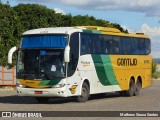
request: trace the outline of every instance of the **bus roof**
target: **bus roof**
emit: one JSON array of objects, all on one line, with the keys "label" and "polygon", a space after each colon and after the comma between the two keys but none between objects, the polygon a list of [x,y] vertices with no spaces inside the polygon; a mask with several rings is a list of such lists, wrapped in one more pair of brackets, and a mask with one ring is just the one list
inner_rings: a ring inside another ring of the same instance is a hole
[{"label": "bus roof", "polygon": [[79,28],[69,27],[56,27],[52,28],[43,28],[37,29],[29,30],[23,33],[23,35],[27,35],[42,34],[70,34],[74,32],[79,32],[83,31]]},{"label": "bus roof", "polygon": [[149,36],[142,34],[144,33],[140,33],[130,34],[132,33],[126,34],[128,33],[123,33],[119,30],[115,28],[104,27],[94,26],[76,26],[74,27],[60,27],[48,28],[44,28],[29,30],[23,33],[23,35],[27,35],[42,34],[72,34],[74,32],[88,32],[90,33],[105,34],[119,36],[137,37],[140,38],[149,38]]},{"label": "bus roof", "polygon": [[82,29],[86,28],[86,30],[93,31],[95,34],[96,30],[99,34],[99,32],[102,34],[112,35],[119,36],[125,36],[132,37],[145,38],[149,38],[149,36],[144,34],[145,33],[124,33],[119,30],[119,29],[107,27],[93,26],[77,26],[77,28],[82,28]]}]

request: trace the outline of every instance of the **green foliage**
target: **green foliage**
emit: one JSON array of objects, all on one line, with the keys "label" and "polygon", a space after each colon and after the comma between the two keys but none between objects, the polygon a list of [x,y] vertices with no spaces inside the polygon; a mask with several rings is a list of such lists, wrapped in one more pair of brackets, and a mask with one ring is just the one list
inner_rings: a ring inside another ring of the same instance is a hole
[{"label": "green foliage", "polygon": [[152,61],[152,74],[156,73],[157,69],[157,64],[153,59]]},{"label": "green foliage", "polygon": [[22,34],[21,28],[21,24],[18,17],[17,13],[8,5],[3,5],[1,2],[0,5],[0,59],[1,57],[0,61],[0,65],[4,65],[3,66],[7,65],[7,55],[10,48],[18,44],[19,42],[21,32]]},{"label": "green foliage", "polygon": [[25,30],[27,30],[39,28],[54,27],[67,26],[71,26],[72,15],[68,15],[56,14],[54,10],[52,9],[50,9],[45,6],[40,5],[36,4],[20,4],[18,5],[13,8],[17,13],[21,22],[25,28]]},{"label": "green foliage", "polygon": [[[14,7],[10,7],[9,3],[5,4],[3,4],[0,0],[0,65],[5,66],[7,65],[7,57],[9,49],[14,46],[19,46],[20,39],[23,32],[32,29],[48,27],[52,27],[69,26],[88,26],[92,25],[93,26],[97,26],[112,27],[117,28],[123,32],[128,32],[128,31],[123,29],[120,25],[115,23],[111,23],[108,21],[94,18],[96,17],[86,15],[84,16],[79,15],[75,16],[70,15],[72,14],[64,15],[60,14],[56,14],[54,10],[41,5],[35,4],[20,4]],[[15,63],[16,55],[15,57],[14,55],[14,65]]]},{"label": "green foliage", "polygon": [[157,64],[153,59],[152,66],[152,77],[156,79],[159,78],[160,78],[160,71],[157,70]]},{"label": "green foliage", "polygon": [[121,32],[128,33],[128,30],[124,30],[123,27],[122,28],[119,24],[115,23],[111,23],[111,27],[119,29]]},{"label": "green foliage", "polygon": [[157,71],[157,78],[160,78],[160,71]]}]

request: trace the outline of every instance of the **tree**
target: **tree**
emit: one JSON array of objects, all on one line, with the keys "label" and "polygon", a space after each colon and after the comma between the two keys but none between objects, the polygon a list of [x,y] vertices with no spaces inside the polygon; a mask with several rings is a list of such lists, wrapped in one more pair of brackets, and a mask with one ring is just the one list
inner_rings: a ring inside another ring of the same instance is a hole
[{"label": "tree", "polygon": [[152,77],[154,78],[158,78],[157,73],[157,62],[154,60],[152,60]]},{"label": "tree", "polygon": [[21,31],[21,25],[16,12],[7,4],[8,5],[0,3],[0,59],[1,57],[0,61],[0,65],[5,66],[7,65],[7,57],[9,49],[14,46],[18,44],[19,44],[20,35]]},{"label": "tree", "polygon": [[116,23],[111,23],[111,25],[110,23],[111,27],[119,29],[121,32],[128,33],[128,30],[124,30],[124,28],[120,25]]},{"label": "tree", "polygon": [[[0,2],[0,59],[0,65],[6,66],[7,64],[7,55],[10,48],[14,46],[19,46],[20,39],[23,32],[32,29],[40,28],[53,27],[72,26],[96,26],[113,27],[118,29],[123,32],[128,32],[128,31],[123,29],[120,25],[115,23],[111,23],[108,21],[100,19],[97,19],[93,16],[87,16],[89,15],[81,16],[82,15],[72,16],[71,14],[65,15],[60,14],[56,14],[54,10],[50,9],[45,6],[36,4],[20,4],[14,7],[10,7],[9,3],[3,5],[1,1]],[[14,59],[16,59],[16,56],[14,56]]]}]

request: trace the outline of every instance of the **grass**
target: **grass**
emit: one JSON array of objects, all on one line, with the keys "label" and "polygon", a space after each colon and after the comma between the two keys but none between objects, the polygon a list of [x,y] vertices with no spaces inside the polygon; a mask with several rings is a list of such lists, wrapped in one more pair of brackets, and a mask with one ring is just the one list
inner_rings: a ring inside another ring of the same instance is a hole
[{"label": "grass", "polygon": [[152,77],[156,79],[160,78],[160,71],[155,71],[157,72],[153,73]]},{"label": "grass", "polygon": [[160,78],[160,71],[157,72],[157,77]]}]

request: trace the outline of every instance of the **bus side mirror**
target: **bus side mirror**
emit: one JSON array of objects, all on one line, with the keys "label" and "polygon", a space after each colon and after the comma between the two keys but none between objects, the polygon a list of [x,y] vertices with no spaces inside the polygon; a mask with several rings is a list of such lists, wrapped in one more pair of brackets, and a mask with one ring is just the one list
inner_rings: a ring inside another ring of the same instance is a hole
[{"label": "bus side mirror", "polygon": [[71,46],[67,45],[64,52],[64,61],[66,62],[70,62],[70,47]]},{"label": "bus side mirror", "polygon": [[15,47],[13,47],[9,50],[8,55],[8,63],[11,64],[12,64],[12,58],[13,54],[17,49],[16,45]]}]

